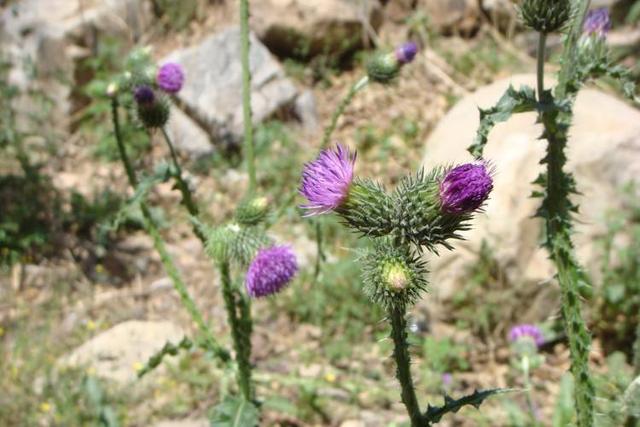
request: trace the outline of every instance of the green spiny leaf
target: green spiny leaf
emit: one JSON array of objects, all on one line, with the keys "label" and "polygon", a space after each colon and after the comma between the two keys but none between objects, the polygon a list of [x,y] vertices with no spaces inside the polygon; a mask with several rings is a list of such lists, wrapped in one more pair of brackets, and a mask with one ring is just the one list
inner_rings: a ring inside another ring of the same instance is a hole
[{"label": "green spiny leaf", "polygon": [[443,406],[433,406],[429,405],[425,415],[425,421],[430,425],[439,422],[445,414],[452,412],[455,413],[465,406],[471,405],[477,409],[479,409],[482,403],[491,396],[516,391],[512,389],[498,389],[480,390],[475,390],[474,393],[457,399],[455,399],[445,394]]},{"label": "green spiny leaf", "polygon": [[535,111],[537,107],[537,102],[534,90],[530,87],[526,86],[522,86],[519,90],[515,90],[513,86],[509,86],[507,90],[503,95],[495,106],[485,110],[480,110],[480,123],[473,144],[467,149],[475,158],[481,158],[485,147],[488,141],[489,134],[496,124],[507,121],[513,114],[526,112]]}]

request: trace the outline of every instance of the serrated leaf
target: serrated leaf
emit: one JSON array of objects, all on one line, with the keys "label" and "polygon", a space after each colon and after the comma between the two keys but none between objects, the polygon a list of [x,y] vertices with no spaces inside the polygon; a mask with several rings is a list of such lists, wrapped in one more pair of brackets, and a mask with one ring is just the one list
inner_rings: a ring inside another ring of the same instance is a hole
[{"label": "serrated leaf", "polygon": [[228,396],[225,400],[214,408],[210,421],[210,427],[257,427],[259,422],[259,412],[257,408],[253,403],[246,400],[242,397],[236,396]]},{"label": "serrated leaf", "polygon": [[501,122],[507,121],[513,114],[525,112],[535,111],[538,106],[534,90],[531,87],[523,86],[517,91],[512,85],[507,90],[503,95],[495,106],[488,109],[480,109],[480,124],[473,143],[467,150],[475,157],[481,159],[489,134],[495,125]]},{"label": "serrated leaf", "polygon": [[425,415],[425,421],[429,424],[439,422],[446,413],[455,413],[465,406],[470,405],[478,409],[485,400],[491,396],[516,391],[512,389],[497,389],[481,390],[475,390],[473,394],[468,395],[458,399],[454,399],[450,396],[446,395],[444,397],[445,404],[442,406],[429,406]]}]

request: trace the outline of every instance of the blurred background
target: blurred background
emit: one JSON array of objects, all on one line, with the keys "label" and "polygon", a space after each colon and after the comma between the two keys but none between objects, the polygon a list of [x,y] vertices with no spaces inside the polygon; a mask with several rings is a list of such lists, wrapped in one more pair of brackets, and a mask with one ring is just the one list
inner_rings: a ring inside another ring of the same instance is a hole
[{"label": "blurred background", "polygon": [[[122,210],[131,194],[112,133],[106,87],[132,49],[148,46],[158,63],[174,60],[184,66],[188,82],[176,101],[168,127],[207,217],[217,224],[229,218],[248,185],[242,166],[242,122],[237,1],[225,0],[0,0],[0,426],[115,426],[206,427],[208,410],[233,387],[233,373],[221,371],[211,356],[199,348],[182,351],[139,381],[135,373],[168,341],[176,343],[194,330],[143,228],[140,213]],[[421,167],[470,160],[467,150],[478,126],[478,110],[495,104],[509,84],[533,84],[537,39],[519,24],[512,0],[262,0],[252,2],[251,70],[259,185],[281,217],[272,230],[279,240],[292,242],[302,268],[297,280],[280,296],[255,303],[254,355],[258,393],[264,400],[264,426],[398,426],[408,421],[400,401],[383,314],[362,295],[357,258],[360,241],[331,217],[321,219],[325,232],[319,245],[314,223],[300,218],[298,188],[302,166],[317,154],[323,127],[350,86],[362,76],[367,59],[377,48],[390,49],[409,38],[420,45],[422,51],[391,86],[372,85],[358,94],[340,121],[334,138],[358,150],[357,174],[376,178],[391,189],[401,177]],[[413,367],[420,401],[441,404],[443,392],[460,395],[476,388],[526,388],[518,351],[508,337],[511,327],[527,322],[540,326],[546,336],[530,375],[533,406],[539,425],[567,426],[572,408],[568,350],[558,317],[559,297],[553,269],[539,245],[542,225],[532,217],[539,201],[529,198],[544,147],[534,116],[525,114],[497,127],[491,135],[486,156],[497,166],[496,189],[485,211],[455,250],[431,258],[431,290],[410,314]],[[577,176],[580,209],[576,238],[579,257],[592,277],[593,295],[584,305],[594,340],[591,359],[598,391],[598,425],[618,427],[626,423],[624,395],[640,372],[633,350],[640,309],[640,112],[622,99],[615,81],[598,81],[579,95],[569,151],[569,167]],[[197,302],[222,342],[230,342],[216,272],[192,233],[178,193],[168,182],[154,186],[149,197],[167,242]],[[609,7],[615,24],[607,39],[614,57],[640,77],[640,2],[636,0],[598,0],[592,7]],[[492,400],[479,411],[467,408],[440,425],[448,426],[533,426],[525,393],[515,392]],[[129,150],[140,167],[150,170],[168,156],[165,145],[129,120],[124,129]],[[549,36],[549,77],[557,69],[562,37]]]}]

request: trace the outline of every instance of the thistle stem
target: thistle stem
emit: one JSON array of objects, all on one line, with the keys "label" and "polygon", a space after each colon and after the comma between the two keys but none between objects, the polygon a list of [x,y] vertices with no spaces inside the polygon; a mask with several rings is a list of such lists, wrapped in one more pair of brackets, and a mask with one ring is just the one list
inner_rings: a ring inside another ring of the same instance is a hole
[{"label": "thistle stem", "polygon": [[528,356],[523,356],[521,363],[523,371],[524,381],[526,389],[526,395],[527,403],[532,420],[534,427],[539,425],[537,413],[533,397],[533,390],[531,381],[530,368],[530,364]]},{"label": "thistle stem", "polygon": [[640,376],[640,323],[639,321],[636,330],[636,335],[633,349],[634,357],[634,366],[635,374],[636,376]]},{"label": "thistle stem", "polygon": [[255,192],[256,187],[256,174],[253,132],[251,101],[251,74],[249,58],[250,52],[249,27],[249,0],[240,0],[240,27],[241,49],[242,81],[243,127],[244,125],[244,152],[249,180],[249,193]]},{"label": "thistle stem", "polygon": [[[199,218],[199,209],[193,199],[191,191],[188,184],[184,179],[182,170],[173,144],[171,139],[167,132],[165,127],[162,127],[161,130],[170,152],[175,172],[174,176],[176,180],[177,186],[182,196],[182,203],[187,209],[190,215],[195,218]],[[204,246],[207,242],[206,237],[198,226],[194,224],[193,227],[193,232],[201,241]]]},{"label": "thistle stem", "polygon": [[395,307],[390,309],[388,314],[391,322],[392,331],[391,333],[394,344],[393,356],[396,363],[396,376],[401,386],[401,396],[410,418],[412,427],[419,427],[425,424],[419,406],[415,392],[410,367],[410,355],[408,350],[406,313],[404,307],[401,308]]},{"label": "thistle stem", "polygon": [[321,143],[321,149],[325,148],[329,145],[331,137],[337,126],[338,120],[342,116],[357,93],[368,85],[369,81],[369,76],[364,76],[351,87],[344,98],[339,103],[331,118],[329,125],[325,128],[322,142]]},{"label": "thistle stem", "polygon": [[[158,230],[158,228],[148,208],[143,201],[140,205],[144,220],[144,224],[147,231],[153,239],[155,249],[158,251],[163,265],[172,282],[175,289],[180,297],[181,302],[202,334],[205,338],[209,348],[220,360],[226,364],[230,361],[230,356],[226,349],[222,348],[217,342],[190,294]],[[118,112],[118,101],[113,97],[111,106],[112,118],[114,128],[114,132],[120,157],[127,174],[130,185],[135,191],[138,185],[138,180],[131,162],[128,156],[122,137]]]},{"label": "thistle stem", "polygon": [[250,334],[252,328],[249,303],[243,295],[234,288],[231,279],[229,269],[229,263],[225,261],[218,266],[220,268],[224,299],[231,330],[232,338],[234,342],[234,347],[236,351],[236,360],[238,367],[237,377],[238,385],[243,396],[248,401],[253,401],[253,394],[251,380],[251,366],[250,362],[251,348]]},{"label": "thistle stem", "polygon": [[545,54],[547,34],[541,31],[539,34],[538,46],[537,59],[537,87],[538,101],[542,104],[542,100],[544,91],[544,74]]}]

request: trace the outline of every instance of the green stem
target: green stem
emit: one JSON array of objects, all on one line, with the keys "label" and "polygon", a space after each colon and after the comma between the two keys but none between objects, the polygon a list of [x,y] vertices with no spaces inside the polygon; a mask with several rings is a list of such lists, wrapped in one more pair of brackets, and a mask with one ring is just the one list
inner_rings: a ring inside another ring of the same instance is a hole
[{"label": "green stem", "polygon": [[[170,152],[175,172],[174,176],[176,180],[177,186],[182,196],[182,203],[187,209],[190,215],[195,218],[199,218],[199,209],[193,199],[191,191],[188,184],[184,178],[182,170],[172,141],[165,128],[163,126],[161,130]],[[194,224],[193,227],[193,232],[206,247],[207,240],[201,229]]]},{"label": "green stem", "polygon": [[341,100],[333,114],[330,123],[325,129],[323,139],[321,145],[321,149],[325,148],[329,145],[331,137],[337,126],[338,121],[357,93],[368,85],[369,81],[368,76],[364,76],[351,87],[345,97]]},{"label": "green stem", "polygon": [[236,351],[236,360],[238,367],[237,377],[240,390],[244,398],[248,401],[253,401],[253,394],[251,380],[251,366],[250,361],[251,347],[250,336],[252,327],[251,323],[250,308],[245,298],[241,293],[236,291],[233,286],[230,275],[228,262],[224,262],[219,265],[223,289],[223,295],[227,312],[227,316],[229,320],[234,347]]},{"label": "green stem", "polygon": [[544,91],[544,75],[545,53],[547,34],[542,32],[539,35],[539,39],[537,57],[537,87],[538,101],[542,104],[542,100]]},{"label": "green stem", "polygon": [[[188,291],[187,287],[169,253],[152,216],[145,203],[141,202],[141,209],[144,219],[145,228],[152,238],[156,249],[160,255],[161,261],[175,288],[180,297],[181,302],[208,343],[208,347],[214,354],[217,357],[226,364],[230,361],[230,356],[228,352],[218,344],[202,315]],[[114,127],[114,132],[121,160],[125,168],[129,183],[132,188],[136,190],[138,183],[136,175],[131,162],[128,156],[121,132],[118,110],[119,105],[117,99],[113,97],[112,102],[112,119]]]},{"label": "green stem", "polygon": [[393,354],[396,364],[396,376],[401,386],[401,396],[410,418],[412,427],[419,427],[424,424],[415,392],[410,367],[410,355],[408,350],[407,333],[407,324],[405,316],[405,308],[394,307],[390,309],[388,314],[391,322],[392,331],[391,335],[394,343],[394,349]]},{"label": "green stem", "polygon": [[635,339],[633,351],[634,355],[634,364],[635,376],[640,376],[640,321],[639,321],[637,326]]},{"label": "green stem", "polygon": [[530,370],[530,362],[527,356],[523,356],[521,363],[523,371],[524,381],[526,389],[526,396],[528,408],[531,416],[532,422],[534,426],[539,426],[538,418],[537,418],[535,405],[533,397],[533,390],[531,381]]},{"label": "green stem", "polygon": [[249,58],[250,52],[249,27],[249,0],[240,0],[240,26],[241,48],[242,82],[243,123],[244,127],[244,152],[246,159],[247,171],[249,179],[249,193],[255,192],[256,187],[256,173],[253,134],[252,114],[251,105],[251,74]]}]

